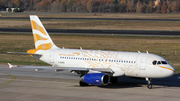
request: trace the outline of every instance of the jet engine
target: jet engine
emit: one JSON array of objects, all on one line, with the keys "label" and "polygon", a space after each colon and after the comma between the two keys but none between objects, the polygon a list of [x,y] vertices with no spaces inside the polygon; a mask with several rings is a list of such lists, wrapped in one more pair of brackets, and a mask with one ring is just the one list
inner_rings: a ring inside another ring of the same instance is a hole
[{"label": "jet engine", "polygon": [[108,84],[110,80],[110,76],[108,74],[104,73],[91,73],[87,74],[86,73],[83,77],[82,75],[80,82],[82,83],[80,84],[82,87],[83,83],[87,83],[88,84],[101,86],[102,85],[107,85]]}]

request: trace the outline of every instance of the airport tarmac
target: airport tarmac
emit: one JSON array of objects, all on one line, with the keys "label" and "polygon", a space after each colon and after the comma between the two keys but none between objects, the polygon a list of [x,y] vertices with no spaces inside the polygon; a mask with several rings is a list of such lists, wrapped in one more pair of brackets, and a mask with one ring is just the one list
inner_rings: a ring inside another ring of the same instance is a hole
[{"label": "airport tarmac", "polygon": [[124,77],[118,77],[119,82],[115,84],[110,84],[106,86],[101,87],[95,86],[91,86],[79,87],[79,75],[75,74],[72,74],[67,71],[60,72],[56,72],[49,70],[44,70],[36,72],[32,69],[28,69],[14,68],[10,70],[8,69],[8,65],[2,64],[0,66],[0,101],[58,101],[56,100],[63,101],[180,101],[180,74],[176,74],[172,77],[161,79],[153,79],[152,81],[153,85],[153,89],[147,89],[145,80],[140,80]]}]

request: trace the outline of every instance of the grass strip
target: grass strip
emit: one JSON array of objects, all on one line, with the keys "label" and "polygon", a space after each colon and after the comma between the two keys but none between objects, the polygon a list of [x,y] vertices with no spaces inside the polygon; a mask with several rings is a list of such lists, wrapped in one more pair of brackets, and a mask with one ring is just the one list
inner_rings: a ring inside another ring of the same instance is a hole
[{"label": "grass strip", "polygon": [[[124,20],[116,21],[111,21],[103,20],[105,21],[93,20],[41,20],[46,29],[85,29],[102,30],[135,30],[158,31],[180,31],[179,26],[180,26],[180,22],[176,21],[122,21]],[[29,20],[0,20],[0,28],[31,28]]]}]

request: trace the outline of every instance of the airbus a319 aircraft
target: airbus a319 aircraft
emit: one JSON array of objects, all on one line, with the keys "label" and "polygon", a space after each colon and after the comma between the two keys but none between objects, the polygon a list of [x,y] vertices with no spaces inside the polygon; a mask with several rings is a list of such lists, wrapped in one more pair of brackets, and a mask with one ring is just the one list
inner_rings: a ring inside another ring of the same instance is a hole
[{"label": "airbus a319 aircraft", "polygon": [[25,54],[30,55],[37,59],[38,59],[51,65],[53,66],[33,66],[13,65],[9,64],[9,70],[13,67],[30,68],[34,68],[36,71],[46,69],[53,69],[56,71],[68,70],[72,72],[73,73],[81,74],[79,83],[81,85],[79,86],[96,85],[100,86],[104,85],[108,85],[109,82],[117,82],[117,77],[122,76],[126,76],[140,78],[144,78],[147,82],[147,86],[150,90],[152,88],[151,79],[154,78],[163,78],[171,76],[174,74],[175,70],[163,57],[156,55],[147,53],[133,52],[106,51],[96,50],[85,50],[81,48],[79,49],[66,49],[57,47],[53,42],[50,37],[46,30],[39,19],[36,15],[30,15],[30,19],[32,28],[33,36],[35,45],[35,49],[31,49],[26,52],[28,53],[14,52],[10,52],[8,53]]}]

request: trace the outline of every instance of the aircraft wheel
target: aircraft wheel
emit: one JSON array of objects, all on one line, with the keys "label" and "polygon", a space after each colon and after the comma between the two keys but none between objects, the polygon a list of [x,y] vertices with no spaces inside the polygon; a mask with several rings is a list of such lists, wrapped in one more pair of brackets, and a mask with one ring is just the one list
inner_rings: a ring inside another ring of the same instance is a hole
[{"label": "aircraft wheel", "polygon": [[82,86],[88,86],[90,84],[84,83],[86,82],[79,81],[79,85]]},{"label": "aircraft wheel", "polygon": [[148,84],[147,87],[147,88],[152,89],[152,84]]}]

